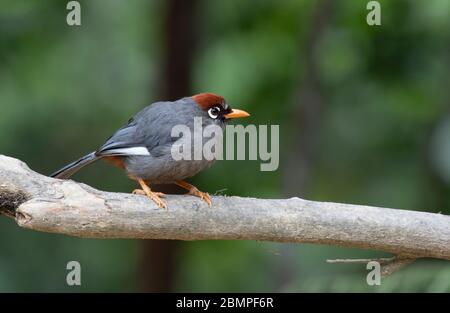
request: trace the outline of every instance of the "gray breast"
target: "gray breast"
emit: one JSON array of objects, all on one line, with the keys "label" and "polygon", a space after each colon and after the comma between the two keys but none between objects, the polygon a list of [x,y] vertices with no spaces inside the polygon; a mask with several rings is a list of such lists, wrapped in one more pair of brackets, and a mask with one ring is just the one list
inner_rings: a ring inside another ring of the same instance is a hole
[{"label": "gray breast", "polygon": [[154,157],[150,156],[132,156],[126,158],[125,165],[129,174],[133,177],[141,178],[147,180],[152,183],[170,183],[192,177],[202,170],[212,165],[215,161],[201,160],[181,160],[177,161],[172,158],[169,151],[167,156]]}]

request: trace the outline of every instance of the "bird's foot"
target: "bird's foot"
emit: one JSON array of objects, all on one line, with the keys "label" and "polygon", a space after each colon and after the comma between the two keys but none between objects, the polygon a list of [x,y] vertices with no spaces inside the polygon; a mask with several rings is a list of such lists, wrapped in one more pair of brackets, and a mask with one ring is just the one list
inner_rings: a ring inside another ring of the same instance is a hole
[{"label": "bird's foot", "polygon": [[200,198],[206,202],[207,202],[210,207],[211,207],[212,203],[212,201],[208,193],[207,192],[203,192],[199,190],[195,187],[193,189],[189,190],[189,194]]},{"label": "bird's foot", "polygon": [[201,198],[203,200],[211,207],[212,203],[212,202],[211,198],[207,192],[203,192],[194,186],[186,182],[182,181],[177,181],[176,184],[188,190],[188,194]]},{"label": "bird's foot", "polygon": [[142,189],[137,189],[133,191],[133,194],[145,195],[152,200],[158,205],[158,207],[167,209],[167,204],[159,197],[164,197],[165,195],[164,193],[158,192],[153,192],[144,181],[139,179],[138,181],[141,186]]}]

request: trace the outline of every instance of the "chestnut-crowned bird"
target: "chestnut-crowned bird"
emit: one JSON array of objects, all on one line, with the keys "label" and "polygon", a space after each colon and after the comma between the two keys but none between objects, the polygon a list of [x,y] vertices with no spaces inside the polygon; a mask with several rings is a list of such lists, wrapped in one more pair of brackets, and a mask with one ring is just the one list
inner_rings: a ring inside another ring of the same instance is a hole
[{"label": "chestnut-crowned bird", "polygon": [[[190,97],[186,97],[172,102],[170,101],[156,102],[146,107],[129,120],[127,124],[114,133],[100,148],[67,165],[51,175],[51,177],[64,179],[68,178],[85,166],[98,160],[103,159],[125,170],[130,178],[137,181],[142,189],[135,189],[133,193],[149,196],[159,207],[167,208],[166,204],[160,197],[165,195],[150,189],[149,184],[176,184],[189,191],[189,194],[199,197],[211,205],[211,199],[207,193],[199,191],[196,187],[184,181],[211,165],[215,160],[206,159],[202,153],[200,158],[196,158],[176,160],[171,153],[172,146],[179,138],[172,136],[172,129],[177,125],[184,125],[194,132],[194,117],[201,117],[202,127],[210,125],[217,125],[223,129],[228,119],[250,116],[247,112],[231,108],[222,96],[211,93],[202,93]],[[191,136],[193,141],[195,136]]]}]

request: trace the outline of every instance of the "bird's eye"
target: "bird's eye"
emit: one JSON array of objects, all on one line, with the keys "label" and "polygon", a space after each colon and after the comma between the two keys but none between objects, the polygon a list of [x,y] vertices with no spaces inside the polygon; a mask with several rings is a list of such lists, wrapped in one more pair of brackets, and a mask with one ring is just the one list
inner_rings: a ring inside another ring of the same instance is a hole
[{"label": "bird's eye", "polygon": [[218,107],[213,107],[208,110],[208,114],[211,118],[215,119],[219,116],[220,110],[220,108]]}]

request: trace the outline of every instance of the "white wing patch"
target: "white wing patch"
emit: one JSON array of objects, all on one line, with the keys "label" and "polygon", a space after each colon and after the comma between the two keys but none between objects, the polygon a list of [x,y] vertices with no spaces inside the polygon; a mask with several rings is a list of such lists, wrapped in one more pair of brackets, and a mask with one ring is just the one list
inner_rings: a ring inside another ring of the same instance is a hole
[{"label": "white wing patch", "polygon": [[108,155],[109,153],[116,154],[128,155],[145,156],[149,156],[150,154],[147,148],[145,147],[130,147],[128,148],[124,148],[114,149],[108,150]]}]

